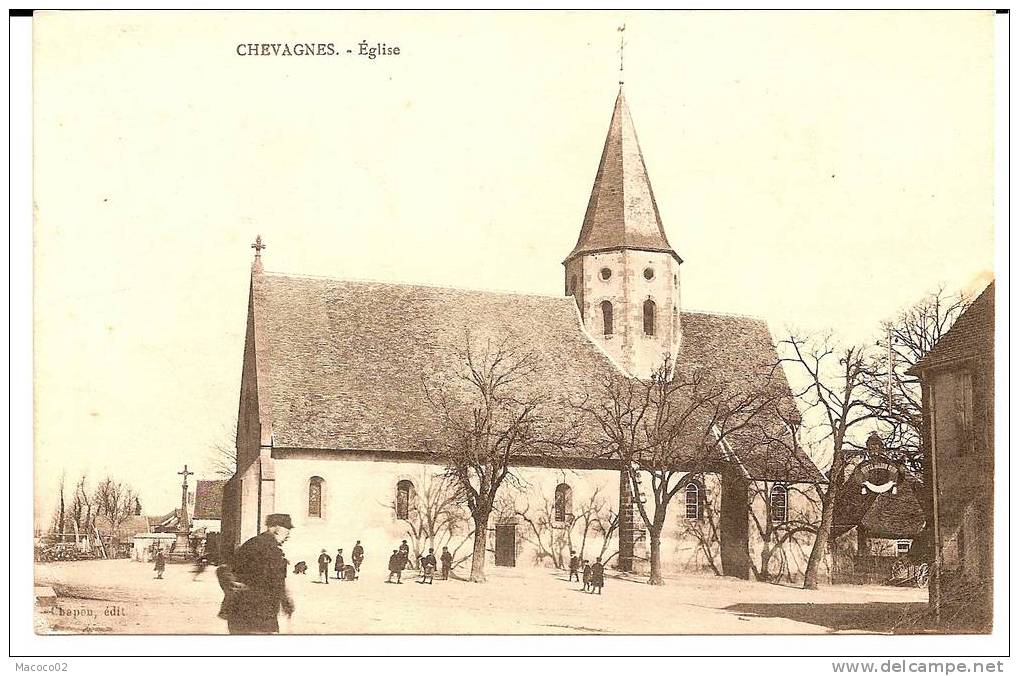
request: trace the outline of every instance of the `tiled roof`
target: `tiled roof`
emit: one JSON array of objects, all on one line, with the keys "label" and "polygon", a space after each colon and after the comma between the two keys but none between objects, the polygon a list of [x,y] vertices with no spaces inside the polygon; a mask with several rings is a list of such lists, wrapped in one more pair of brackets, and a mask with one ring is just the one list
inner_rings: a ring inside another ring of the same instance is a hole
[{"label": "tiled roof", "polygon": [[[259,273],[253,277],[256,342],[265,345],[257,360],[259,404],[272,416],[261,423],[270,426],[275,448],[380,451],[419,451],[440,433],[440,420],[426,398],[422,375],[463,348],[468,329],[475,347],[507,338],[534,355],[541,366],[533,387],[560,401],[579,401],[602,378],[620,373],[613,363],[584,333],[573,298],[512,294]],[[766,324],[758,319],[686,312],[681,317],[684,335],[679,368],[707,368],[730,375],[733,381],[758,377],[777,360]],[[747,472],[755,478],[787,478],[791,480],[824,480],[804,454],[768,449],[736,447]],[[264,393],[271,392],[271,401],[263,401]]]},{"label": "tiled roof", "polygon": [[[871,536],[891,538],[912,538],[921,531],[925,523],[925,516],[918,497],[923,488],[921,483],[912,479],[899,480],[895,488],[896,492],[875,493],[862,488],[866,476],[861,470],[852,473],[842,488],[836,504],[833,527],[837,535],[859,525]],[[903,477],[908,476],[901,466],[898,476]]]},{"label": "tiled roof", "polygon": [[582,253],[621,248],[628,248],[666,252],[678,257],[668,241],[664,231],[633,123],[621,88],[616,101],[581,231],[576,245],[567,260]]},{"label": "tiled roof", "polygon": [[[779,404],[786,418],[799,418],[783,369],[775,367],[778,359],[767,324],[764,320],[752,317],[684,311],[681,315],[682,339],[677,369],[689,372],[700,368],[738,386],[747,382],[758,389],[768,382],[781,396]],[[749,429],[729,437],[732,448],[749,477],[757,479],[822,482],[826,480],[816,466],[780,424],[769,429]]]},{"label": "tiled roof", "polygon": [[909,371],[914,373],[960,360],[978,357],[993,359],[994,339],[994,282],[991,282],[956,321],[928,353],[921,358]]},{"label": "tiled roof", "polygon": [[223,493],[226,480],[199,480],[196,487],[193,519],[211,520],[221,519],[222,511]]}]

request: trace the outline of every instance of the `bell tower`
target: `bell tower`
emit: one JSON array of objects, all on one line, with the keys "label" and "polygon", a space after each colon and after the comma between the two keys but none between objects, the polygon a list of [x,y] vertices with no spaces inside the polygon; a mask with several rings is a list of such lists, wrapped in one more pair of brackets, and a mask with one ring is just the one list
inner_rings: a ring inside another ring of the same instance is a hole
[{"label": "bell tower", "polygon": [[645,379],[661,364],[665,355],[677,356],[681,340],[679,267],[683,261],[669,244],[664,230],[621,83],[577,244],[564,262],[566,295],[574,297],[586,329],[626,373]]}]

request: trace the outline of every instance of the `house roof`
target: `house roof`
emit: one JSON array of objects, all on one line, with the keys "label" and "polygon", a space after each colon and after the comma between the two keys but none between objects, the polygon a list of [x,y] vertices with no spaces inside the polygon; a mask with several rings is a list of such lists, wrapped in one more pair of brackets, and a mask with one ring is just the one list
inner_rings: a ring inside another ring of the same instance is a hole
[{"label": "house roof", "polygon": [[[423,451],[425,440],[437,438],[441,427],[439,417],[427,399],[423,380],[432,364],[443,363],[463,348],[468,330],[476,348],[508,338],[534,355],[541,369],[534,377],[534,388],[559,400],[579,401],[599,379],[621,373],[607,355],[585,334],[573,298],[500,293],[286,275],[255,270],[252,277],[252,309],[259,408],[263,430],[270,429],[274,448],[362,451]],[[677,364],[688,368],[708,368],[739,379],[760,377],[763,369],[777,361],[766,324],[758,319],[700,313],[682,313],[683,341]],[[804,454],[738,447],[734,449],[751,477],[808,481],[824,479]]]},{"label": "house roof", "polygon": [[96,518],[96,525],[100,532],[118,537],[130,537],[138,533],[144,533],[149,532],[149,524],[148,520],[145,516],[135,515],[128,516],[115,530],[110,521],[105,515],[98,515]]},{"label": "house roof", "polygon": [[896,496],[889,493],[860,495],[858,491],[841,496],[834,523],[835,532],[840,534],[856,526],[861,526],[870,536],[892,538],[911,538],[917,535],[923,528],[925,521],[922,509],[914,494],[914,488],[908,484],[901,485]]},{"label": "house roof", "polygon": [[581,231],[577,242],[567,261],[580,254],[624,248],[666,252],[680,259],[669,243],[665,234],[631,116],[621,87],[617,97]]},{"label": "house roof", "polygon": [[164,515],[146,516],[150,532],[159,532],[160,529],[176,529],[178,525],[180,516],[180,509],[178,508]]},{"label": "house roof", "polygon": [[993,358],[994,340],[994,282],[992,281],[963,313],[928,353],[909,369],[909,373],[918,373],[924,370],[967,359],[978,358]]},{"label": "house roof", "polygon": [[[860,470],[852,472],[840,492],[836,503],[833,527],[837,535],[859,526],[870,536],[892,538],[912,538],[922,531],[926,520],[919,498],[923,486],[919,481],[910,478],[904,467],[897,463],[891,463],[878,457],[878,465],[894,464],[898,467],[897,480],[894,493],[890,490],[883,493],[876,493],[864,488],[864,482],[869,475]],[[890,479],[894,478],[885,472],[881,480],[886,476]]]},{"label": "house roof", "polygon": [[210,520],[221,519],[222,513],[223,491],[227,480],[199,480],[196,487],[193,519]]}]

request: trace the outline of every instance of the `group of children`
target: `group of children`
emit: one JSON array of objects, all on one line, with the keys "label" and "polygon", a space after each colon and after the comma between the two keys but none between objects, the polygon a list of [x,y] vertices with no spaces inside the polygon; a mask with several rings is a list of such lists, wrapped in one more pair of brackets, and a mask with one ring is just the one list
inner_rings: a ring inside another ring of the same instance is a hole
[{"label": "group of children", "polygon": [[[447,548],[443,546],[441,555],[438,562],[432,548],[429,548],[427,554],[418,555],[418,562],[420,574],[418,582],[431,584],[439,561],[442,567],[441,573],[443,581],[449,579],[452,563],[452,555]],[[402,572],[409,566],[409,547],[404,539],[398,549],[394,550],[389,562],[389,576],[386,582],[392,583],[395,575],[395,584],[401,584]]]},{"label": "group of children", "polygon": [[582,559],[571,550],[569,564],[570,576],[569,581],[581,581],[580,572],[582,570],[583,591],[590,593],[594,593],[601,594],[604,583],[604,567],[600,556],[596,557],[595,561],[592,565],[587,559]]},{"label": "group of children", "polygon": [[[352,557],[351,564],[345,564],[342,548],[338,549],[335,559],[329,556],[324,548],[318,559],[319,577],[324,579],[327,585],[329,581],[329,564],[334,562],[335,579],[339,580],[350,581],[356,580],[364,557],[364,550],[359,539],[351,552]],[[295,573],[305,572],[295,567]]]}]

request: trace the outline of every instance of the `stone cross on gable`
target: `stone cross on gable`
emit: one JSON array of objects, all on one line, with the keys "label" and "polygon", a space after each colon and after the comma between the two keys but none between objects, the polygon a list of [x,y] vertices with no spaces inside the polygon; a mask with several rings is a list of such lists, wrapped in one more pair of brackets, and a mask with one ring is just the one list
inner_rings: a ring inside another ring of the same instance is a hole
[{"label": "stone cross on gable", "polygon": [[263,243],[261,236],[257,234],[255,242],[251,244],[251,248],[255,249],[255,254],[256,258],[260,257],[260,254],[263,249],[267,248],[267,245]]}]

